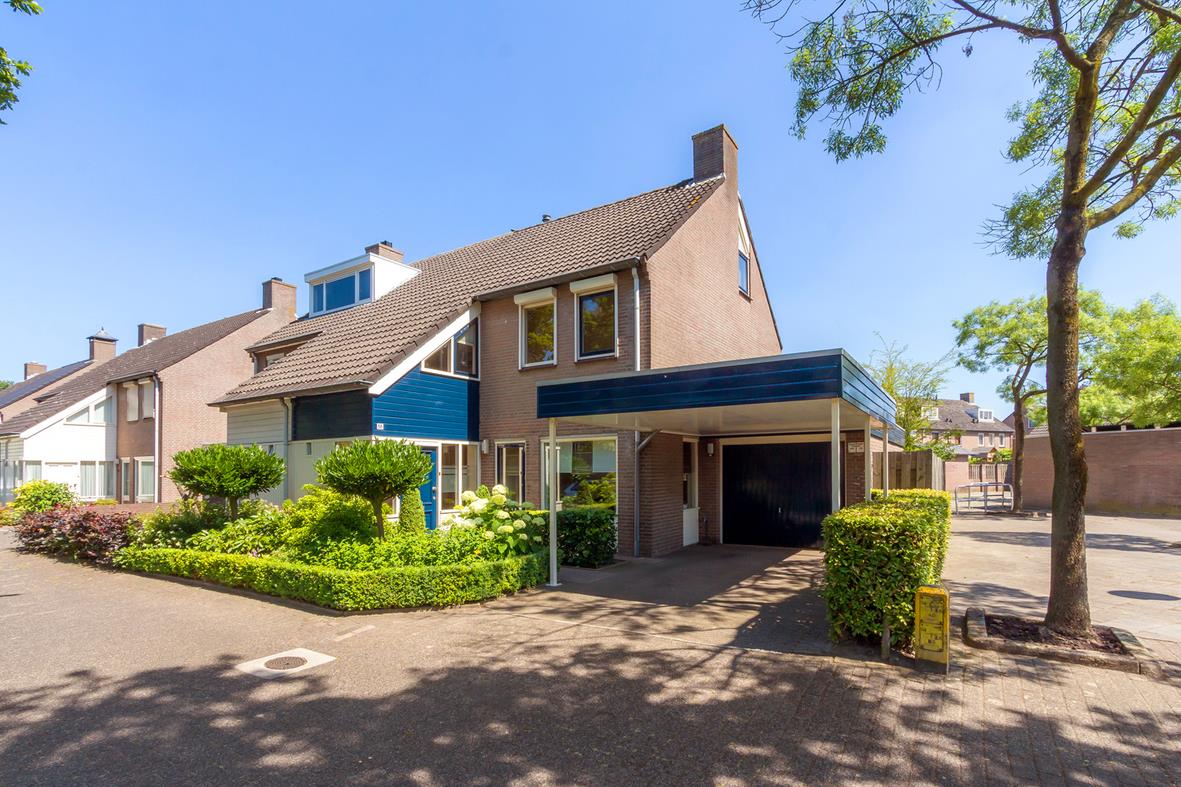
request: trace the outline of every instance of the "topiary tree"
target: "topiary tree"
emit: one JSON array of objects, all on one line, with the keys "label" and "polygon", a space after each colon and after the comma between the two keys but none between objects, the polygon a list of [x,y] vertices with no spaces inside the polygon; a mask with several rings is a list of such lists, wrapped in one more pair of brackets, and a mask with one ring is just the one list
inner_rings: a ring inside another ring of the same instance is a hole
[{"label": "topiary tree", "polygon": [[431,468],[431,460],[414,444],[400,440],[378,440],[374,441],[356,441],[339,447],[316,463],[315,467],[321,483],[338,492],[357,495],[366,499],[372,505],[378,538],[383,539],[385,534],[383,508],[384,501],[417,490],[426,480]]},{"label": "topiary tree", "polygon": [[215,444],[176,453],[173,458],[174,465],[167,476],[184,491],[189,494],[221,498],[228,503],[230,520],[236,520],[240,499],[268,491],[281,484],[284,474],[284,463],[280,457],[270,454],[258,446],[234,446]]},{"label": "topiary tree", "polygon": [[424,531],[426,527],[424,506],[419,492],[416,488],[402,493],[401,498],[401,506],[398,518],[398,526],[400,530],[415,532]]}]

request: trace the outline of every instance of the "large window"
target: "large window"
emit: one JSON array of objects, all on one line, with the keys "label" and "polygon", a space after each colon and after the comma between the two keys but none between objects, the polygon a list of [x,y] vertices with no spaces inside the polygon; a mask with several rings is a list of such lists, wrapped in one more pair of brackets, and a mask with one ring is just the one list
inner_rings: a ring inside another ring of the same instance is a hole
[{"label": "large window", "polygon": [[613,288],[609,290],[578,295],[578,358],[585,358],[612,355],[616,352],[616,303],[615,292]]},{"label": "large window", "polygon": [[453,510],[460,507],[462,490],[475,490],[479,484],[479,455],[478,446],[463,444],[443,444],[441,447],[439,465],[440,495],[440,505],[442,510]]},{"label": "large window", "polygon": [[746,254],[740,251],[738,254],[738,281],[740,292],[746,295],[750,295],[750,269],[749,260]]},{"label": "large window", "polygon": [[524,495],[525,463],[525,445],[521,443],[506,443],[496,445],[496,483],[503,485],[508,488],[510,498],[520,502]]},{"label": "large window", "polygon": [[555,302],[551,302],[522,306],[521,321],[522,366],[532,366],[556,363]]},{"label": "large window", "polygon": [[372,300],[372,269],[367,268],[311,285],[311,313],[316,314],[342,309]]},{"label": "large window", "polygon": [[86,499],[110,498],[114,496],[114,463],[103,461],[84,461],[79,464],[79,497]]},{"label": "large window", "polygon": [[125,417],[128,422],[133,422],[139,420],[139,400],[138,385],[134,383],[124,384],[125,402]]},{"label": "large window", "polygon": [[[616,502],[616,442],[614,438],[573,438],[558,440],[558,470],[559,490],[564,508],[583,505],[614,506]],[[542,442],[542,507],[549,505],[548,439]]]},{"label": "large window", "polygon": [[423,370],[466,377],[478,377],[478,318],[459,331],[437,350],[423,361],[422,366]]},{"label": "large window", "polygon": [[137,473],[136,482],[137,499],[141,502],[153,502],[155,497],[155,462],[151,459],[136,460]]},{"label": "large window", "polygon": [[[23,479],[25,482],[42,480],[42,461],[26,461],[23,466],[24,468]],[[18,479],[21,477],[18,474]]]},{"label": "large window", "polygon": [[143,419],[154,418],[156,405],[155,400],[155,386],[150,382],[140,384],[143,391],[142,400]]}]

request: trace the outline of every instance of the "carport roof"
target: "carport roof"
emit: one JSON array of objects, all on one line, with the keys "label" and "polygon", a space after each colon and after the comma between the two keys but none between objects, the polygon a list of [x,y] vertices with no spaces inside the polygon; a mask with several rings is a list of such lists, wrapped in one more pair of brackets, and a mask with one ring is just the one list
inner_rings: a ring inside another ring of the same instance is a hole
[{"label": "carport roof", "polygon": [[717,363],[615,374],[539,383],[537,390],[537,416],[623,429],[656,430],[706,436],[772,433],[790,431],[824,431],[831,426],[831,400],[839,401],[842,427],[895,425],[895,402],[843,348]]}]

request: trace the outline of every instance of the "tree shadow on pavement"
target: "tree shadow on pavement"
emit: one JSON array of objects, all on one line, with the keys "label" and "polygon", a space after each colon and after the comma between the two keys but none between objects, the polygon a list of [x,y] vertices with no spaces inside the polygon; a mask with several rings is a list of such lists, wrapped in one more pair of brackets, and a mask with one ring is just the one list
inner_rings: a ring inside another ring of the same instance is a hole
[{"label": "tree shadow on pavement", "polygon": [[[1086,548],[1093,549],[1161,553],[1181,556],[1181,551],[1168,541],[1139,535],[1109,533],[1086,533]],[[955,530],[954,535],[982,542],[1031,547],[1050,548],[1050,532],[1028,531],[1015,532],[1001,531],[969,531]]]},{"label": "tree shadow on pavement", "polygon": [[[894,783],[1029,781],[1170,782],[1180,767],[1175,734],[1147,711],[1123,713],[1062,707],[1044,713],[987,704],[985,683],[998,678],[986,667],[948,679],[903,674],[892,669],[826,659],[675,646],[625,636],[622,641],[529,641],[491,657],[389,676],[389,687],[351,683],[345,661],[269,683],[232,670],[233,656],[202,668],[145,670],[124,679],[107,679],[97,672],[75,672],[37,689],[0,692],[0,784],[125,783],[504,783],[519,781],[578,784],[788,781],[823,783],[872,779]],[[1052,689],[1063,671],[1049,666],[1040,677]],[[1071,731],[1069,722],[1086,727],[1084,735]]]}]

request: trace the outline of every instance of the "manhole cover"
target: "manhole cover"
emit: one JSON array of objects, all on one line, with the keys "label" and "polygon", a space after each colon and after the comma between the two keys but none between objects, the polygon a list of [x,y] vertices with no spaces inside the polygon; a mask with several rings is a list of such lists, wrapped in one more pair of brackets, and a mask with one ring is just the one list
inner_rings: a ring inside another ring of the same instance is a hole
[{"label": "manhole cover", "polygon": [[291,670],[303,666],[308,662],[306,658],[295,656],[284,656],[271,659],[265,662],[263,666],[268,669],[275,670]]}]

